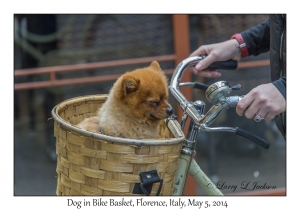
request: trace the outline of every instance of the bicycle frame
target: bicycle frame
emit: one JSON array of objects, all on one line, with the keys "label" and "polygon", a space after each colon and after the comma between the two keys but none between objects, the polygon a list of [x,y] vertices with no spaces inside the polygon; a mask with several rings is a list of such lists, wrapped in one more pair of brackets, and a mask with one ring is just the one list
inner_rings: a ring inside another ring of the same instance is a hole
[{"label": "bicycle frame", "polygon": [[[180,92],[178,88],[180,84],[179,83],[184,72],[187,67],[192,65],[200,61],[203,57],[195,57],[186,59],[179,64],[175,70],[173,76],[171,80],[170,90],[175,99],[176,99],[182,108],[184,112],[183,117],[181,124],[181,129],[184,129],[185,123],[188,116],[192,118],[189,127],[188,135],[185,141],[179,160],[178,169],[176,173],[174,185],[174,191],[173,196],[182,195],[185,187],[187,176],[189,174],[194,178],[198,185],[209,195],[223,195],[222,193],[213,183],[201,169],[193,158],[194,153],[195,155],[194,149],[196,145],[196,140],[199,130],[199,126],[193,122],[199,120],[204,109],[197,111],[185,98]],[[205,106],[204,102],[199,104]]]},{"label": "bicycle frame", "polygon": [[[179,159],[178,169],[175,176],[174,188],[174,192],[173,195],[182,195],[183,193],[186,182],[187,176],[189,174],[193,177],[198,185],[204,190],[207,195],[223,195],[222,193],[207,176],[202,170],[195,160],[193,158],[193,154],[187,154],[181,153]],[[198,128],[194,127],[192,132],[196,131],[197,133]]]}]

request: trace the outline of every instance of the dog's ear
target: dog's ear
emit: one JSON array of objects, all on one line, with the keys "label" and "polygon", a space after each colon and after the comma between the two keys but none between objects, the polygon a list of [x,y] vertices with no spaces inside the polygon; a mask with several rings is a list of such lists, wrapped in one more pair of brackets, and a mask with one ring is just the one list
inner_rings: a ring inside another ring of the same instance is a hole
[{"label": "dog's ear", "polygon": [[125,92],[125,96],[130,93],[137,91],[139,86],[140,81],[141,80],[130,77],[125,77],[123,81],[123,83],[124,87],[123,85]]},{"label": "dog's ear", "polygon": [[150,69],[158,71],[162,71],[162,69],[160,67],[159,63],[156,61],[152,61],[152,62],[149,67],[150,67]]}]

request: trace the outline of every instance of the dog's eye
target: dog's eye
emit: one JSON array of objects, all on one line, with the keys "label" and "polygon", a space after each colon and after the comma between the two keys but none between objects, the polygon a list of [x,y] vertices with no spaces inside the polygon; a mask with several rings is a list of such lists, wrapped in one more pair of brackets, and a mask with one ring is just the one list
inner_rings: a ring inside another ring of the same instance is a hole
[{"label": "dog's eye", "polygon": [[159,102],[157,101],[147,101],[150,105],[154,105],[157,106]]}]

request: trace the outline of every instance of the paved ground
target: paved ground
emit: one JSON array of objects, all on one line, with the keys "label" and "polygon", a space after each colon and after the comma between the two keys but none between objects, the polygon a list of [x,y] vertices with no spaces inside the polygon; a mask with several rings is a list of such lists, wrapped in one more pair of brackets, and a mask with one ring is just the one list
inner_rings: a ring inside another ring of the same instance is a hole
[{"label": "paved ground", "polygon": [[[237,186],[236,190],[226,189],[221,191],[226,194],[246,191],[240,188],[241,184],[245,181],[250,182],[251,186],[255,181],[262,185],[266,184],[278,188],[286,186],[286,157],[285,142],[279,140],[273,143],[269,150],[262,150],[254,155],[239,155],[228,152],[219,152],[215,160],[218,177],[216,180],[220,181],[220,186],[224,183],[223,187],[228,186]],[[36,132],[30,132],[22,130],[23,122],[15,122],[14,143],[14,195],[55,195],[56,189],[56,163],[50,160],[47,156],[45,150],[45,136],[38,124],[36,127]],[[205,173],[209,174],[209,158],[205,155],[196,157]],[[204,195],[203,190],[198,188],[198,195]]]},{"label": "paved ground", "polygon": [[[257,182],[257,187],[270,186],[278,188],[286,187],[286,152],[285,147],[280,146],[274,147],[270,147],[270,149],[261,152],[259,157],[239,157],[233,156],[229,154],[225,155],[224,154],[219,156],[216,161],[218,178],[217,181],[219,187],[224,189],[220,190],[225,194],[238,193],[242,193],[251,192]],[[201,167],[203,171],[207,174],[209,174],[208,165],[208,158],[203,157],[198,158],[198,162],[201,162]],[[205,192],[201,189],[197,189],[199,194],[203,194]],[[244,186],[248,184],[247,188]],[[230,189],[225,189],[228,187]]]},{"label": "paved ground", "polygon": [[52,161],[46,156],[45,147],[45,141],[39,137],[38,132],[23,133],[21,128],[22,124],[15,125],[14,140],[14,195],[55,195],[56,189],[56,163]]}]

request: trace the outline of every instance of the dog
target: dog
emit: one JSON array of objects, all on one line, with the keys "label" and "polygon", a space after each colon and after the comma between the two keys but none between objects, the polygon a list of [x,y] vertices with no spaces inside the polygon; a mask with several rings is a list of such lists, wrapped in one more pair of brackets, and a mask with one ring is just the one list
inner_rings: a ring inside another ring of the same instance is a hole
[{"label": "dog", "polygon": [[118,78],[109,92],[107,99],[98,111],[98,116],[87,118],[76,126],[92,132],[98,132],[110,136],[134,139],[153,139],[158,138],[159,132],[159,122],[169,117],[173,114],[173,110],[171,106],[168,102],[168,81],[158,62],[154,60],[148,67],[140,68],[130,72],[127,72]]}]

